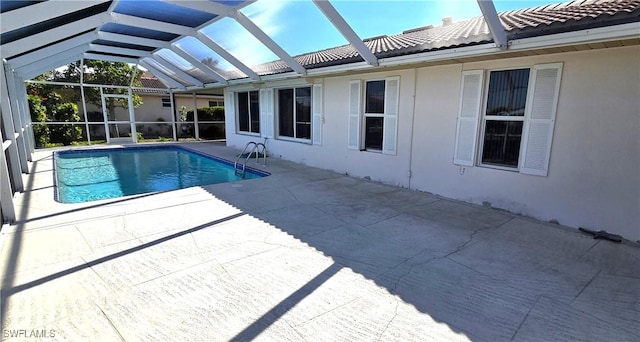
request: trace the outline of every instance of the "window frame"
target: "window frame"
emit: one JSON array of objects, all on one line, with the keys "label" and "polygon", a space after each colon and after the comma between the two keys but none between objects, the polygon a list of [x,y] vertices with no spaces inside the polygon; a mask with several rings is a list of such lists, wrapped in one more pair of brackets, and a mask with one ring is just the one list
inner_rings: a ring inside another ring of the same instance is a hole
[{"label": "window frame", "polygon": [[[257,136],[261,136],[262,125],[261,121],[260,100],[260,92],[257,90],[245,90],[243,91],[237,91],[233,93],[234,106],[235,116],[235,122],[236,134],[243,135]],[[239,94],[242,93],[247,93],[247,108],[248,110],[247,115],[249,131],[245,131],[241,130],[240,125],[240,117]],[[251,107],[251,92],[255,92],[258,99],[257,103],[258,105],[258,132],[252,132]]]},{"label": "window frame", "polygon": [[171,98],[169,97],[161,97],[161,105],[164,110],[170,110],[172,106],[171,103]]},{"label": "window frame", "polygon": [[[306,144],[313,144],[313,129],[314,125],[313,118],[314,111],[313,102],[314,102],[313,85],[301,85],[285,87],[274,88],[274,101],[273,99],[274,107],[275,120],[274,124],[275,128],[275,139]],[[307,88],[309,89],[310,106],[309,127],[310,136],[308,139],[304,138],[296,138],[297,128],[296,95],[296,89]],[[293,90],[293,137],[280,135],[280,120],[281,116],[280,109],[280,103],[279,98],[281,90]]]},{"label": "window frame", "polygon": [[[482,98],[480,118],[481,122],[480,132],[478,139],[476,158],[476,166],[506,171],[519,172],[522,166],[524,153],[523,149],[525,144],[523,143],[527,127],[527,121],[529,113],[529,107],[531,106],[529,93],[532,89],[534,80],[533,75],[533,66],[523,66],[506,68],[492,69],[486,70],[486,76],[483,83],[482,94]],[[489,89],[491,78],[491,73],[496,72],[515,70],[522,70],[527,68],[529,72],[527,83],[527,94],[525,100],[524,114],[521,116],[508,116],[486,115],[489,93]],[[487,120],[493,121],[514,122],[522,122],[522,131],[520,139],[520,144],[518,154],[518,164],[514,167],[503,165],[484,163],[482,162],[483,158],[485,138]]]}]

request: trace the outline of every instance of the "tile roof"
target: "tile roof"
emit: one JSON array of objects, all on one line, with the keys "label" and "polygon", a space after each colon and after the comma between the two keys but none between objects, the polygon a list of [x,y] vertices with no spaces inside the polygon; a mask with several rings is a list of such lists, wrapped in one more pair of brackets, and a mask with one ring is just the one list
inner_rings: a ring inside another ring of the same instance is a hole
[{"label": "tile roof", "polygon": [[[510,40],[572,31],[638,21],[640,16],[640,0],[580,0],[557,4],[503,12],[497,14]],[[400,34],[370,38],[364,40],[366,46],[379,58],[384,58],[457,47],[481,44],[491,42],[492,38],[483,16],[470,19],[443,26],[420,28],[406,31]],[[301,65],[308,69],[358,62],[363,60],[355,49],[350,45],[341,46],[304,54],[294,57]],[[268,75],[292,71],[284,62],[279,60],[262,64],[252,67],[259,75]],[[235,75],[231,72],[226,75],[235,78],[242,78],[247,76]]]},{"label": "tile roof", "polygon": [[168,87],[152,74],[147,71],[140,77],[141,87],[148,88],[151,89],[133,89],[133,92],[139,94],[152,94],[167,95]]}]

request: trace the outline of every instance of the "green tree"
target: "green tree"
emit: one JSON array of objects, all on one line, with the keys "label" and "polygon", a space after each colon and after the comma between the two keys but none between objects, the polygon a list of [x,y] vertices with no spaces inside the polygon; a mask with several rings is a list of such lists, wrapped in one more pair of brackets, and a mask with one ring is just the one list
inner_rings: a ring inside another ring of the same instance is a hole
[{"label": "green tree", "polygon": [[[69,64],[64,72],[54,76],[58,81],[73,82],[80,82],[80,75],[84,72],[83,78],[84,84],[114,85],[123,86],[127,86],[131,84],[134,86],[141,86],[140,79],[142,75],[142,71],[126,63],[94,60],[85,60],[84,65],[85,69],[81,70],[81,63],[77,62]],[[112,121],[116,120],[115,114],[116,108],[128,108],[128,100],[121,98],[107,97],[105,105],[108,119]],[[100,107],[102,106],[102,99],[99,89],[92,87],[85,87],[85,97],[86,101]],[[120,88],[104,89],[109,94],[126,94],[128,90]],[[138,107],[142,104],[142,100],[140,96],[136,94],[132,94],[132,100],[134,108]],[[111,133],[117,135],[117,125],[109,129],[115,129]],[[81,101],[77,98],[75,102]]]},{"label": "green tree", "polygon": [[67,102],[58,105],[55,110],[54,115],[54,120],[58,122],[65,122],[65,124],[52,125],[51,130],[51,137],[54,142],[59,142],[66,146],[82,138],[82,129],[72,124],[80,121],[80,117],[78,114],[78,106],[74,103]]}]

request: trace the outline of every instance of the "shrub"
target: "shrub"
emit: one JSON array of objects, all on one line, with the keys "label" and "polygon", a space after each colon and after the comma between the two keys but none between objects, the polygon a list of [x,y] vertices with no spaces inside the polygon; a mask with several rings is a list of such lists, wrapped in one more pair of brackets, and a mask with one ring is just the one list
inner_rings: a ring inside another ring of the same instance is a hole
[{"label": "shrub", "polygon": [[[202,107],[198,108],[198,121],[225,121],[224,111],[224,107],[220,106],[214,107]],[[194,121],[194,110],[188,110],[186,117],[186,121]]]}]

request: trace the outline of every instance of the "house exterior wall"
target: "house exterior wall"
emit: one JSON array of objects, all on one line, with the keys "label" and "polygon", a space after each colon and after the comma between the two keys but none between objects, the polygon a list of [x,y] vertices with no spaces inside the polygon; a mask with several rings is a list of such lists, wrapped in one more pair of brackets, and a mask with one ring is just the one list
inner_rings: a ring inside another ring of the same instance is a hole
[{"label": "house exterior wall", "polygon": [[[164,96],[160,95],[141,95],[143,104],[139,107],[135,109],[136,121],[155,122],[161,117],[166,122],[172,122],[172,116],[171,107],[162,107],[162,98],[169,98],[169,95]],[[192,110],[194,107],[193,97],[189,94],[185,95],[176,95],[175,100],[175,107],[177,112],[184,105],[188,110]],[[197,108],[209,106],[209,100],[222,100],[222,97],[205,97],[197,96]]]},{"label": "house exterior wall", "polygon": [[[172,116],[171,107],[162,107],[162,98],[169,98],[169,95],[157,95],[139,94],[143,103],[134,110],[136,121],[143,122],[156,122],[160,117],[166,122],[172,122]],[[188,110],[192,110],[194,107],[193,97],[190,94],[186,95],[176,95],[175,104],[177,111],[181,106],[185,106]],[[197,96],[197,107],[209,107],[209,100],[222,101],[222,96],[210,97]],[[128,109],[121,107],[116,107],[116,120],[123,121],[129,121],[129,116]],[[88,104],[87,108],[87,112],[95,111],[102,112],[102,108],[93,104]],[[82,113],[82,105],[80,102],[79,107],[79,112]]]},{"label": "house exterior wall", "polygon": [[[323,137],[321,146],[271,139],[267,143],[270,154],[305,164],[382,182],[437,194],[447,197],[477,204],[489,203],[494,207],[544,220],[556,220],[565,225],[613,232],[632,240],[640,240],[640,59],[640,46],[625,47],[459,64],[315,79],[314,83],[323,83]],[[479,69],[488,70],[527,67],[545,63],[563,63],[563,68],[549,166],[548,176],[537,176],[479,166],[463,167],[453,164],[457,117],[459,107],[462,71]],[[349,101],[349,82],[354,79],[365,80],[381,79],[390,76],[400,76],[397,153],[393,155],[347,149]],[[249,141],[262,141],[261,137],[235,134],[235,113],[227,112],[227,145],[241,148]]]},{"label": "house exterior wall", "polygon": [[162,98],[165,97],[169,98],[169,96],[157,95],[144,95],[140,94],[142,105],[135,109],[135,113],[136,121],[149,122],[155,122],[161,118],[166,122],[172,122],[172,116],[171,107],[162,107]]},{"label": "house exterior wall", "polygon": [[[545,220],[556,220],[565,225],[615,232],[633,240],[640,239],[640,64],[636,56],[640,55],[640,47],[629,47],[475,63],[444,67],[418,69],[418,91],[420,101],[416,103],[415,131],[424,133],[415,136],[412,168],[415,175],[410,187],[477,204],[488,202],[495,207]],[[460,87],[460,72],[464,70],[524,67],[535,64],[563,62],[563,71],[548,173],[546,177],[528,175],[483,167],[467,167],[461,175],[461,168],[452,163]],[[422,152],[416,146],[432,146]]]}]

